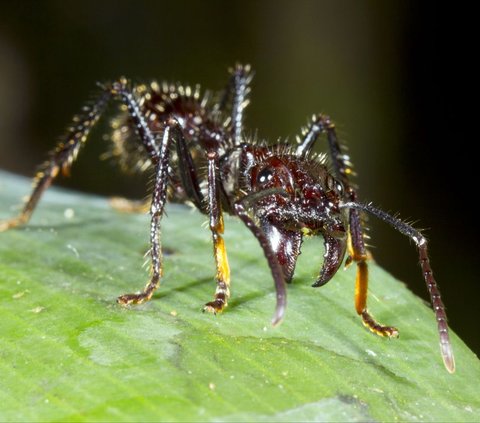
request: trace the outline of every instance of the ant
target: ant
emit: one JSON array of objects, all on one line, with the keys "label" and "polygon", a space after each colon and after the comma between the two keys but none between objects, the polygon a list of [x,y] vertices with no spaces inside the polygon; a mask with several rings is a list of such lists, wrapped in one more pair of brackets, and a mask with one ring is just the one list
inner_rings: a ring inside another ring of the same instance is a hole
[{"label": "ant", "polygon": [[[209,217],[216,271],[216,289],[213,300],[205,304],[204,311],[218,313],[224,311],[230,296],[230,271],[223,237],[224,227],[223,212],[237,216],[258,240],[271,270],[276,290],[276,307],[272,323],[276,325],[282,320],[286,307],[286,283],[291,282],[304,235],[323,235],[325,250],[323,264],[313,287],[320,287],[330,281],[342,264],[347,251],[346,265],[356,262],[355,308],[367,329],[381,336],[398,337],[398,329],[378,323],[367,310],[368,270],[362,213],[368,213],[382,220],[415,242],[419,253],[420,263],[438,325],[441,353],[446,369],[453,374],[455,369],[454,356],[449,338],[446,314],[429,261],[426,238],[410,225],[368,203],[359,202],[356,190],[350,181],[352,166],[337,137],[334,124],[327,115],[314,115],[307,127],[303,128],[296,145],[281,143],[274,145],[250,141],[243,135],[245,110],[249,103],[250,85],[253,75],[249,65],[236,64],[232,69],[225,89],[212,100],[208,92],[202,95],[199,86],[151,82],[147,85],[132,85],[124,76],[112,83],[100,84],[97,99],[84,107],[35,177],[33,190],[18,216],[0,223],[0,232],[27,223],[43,193],[60,173],[68,175],[72,163],[108,104],[114,99],[120,102],[121,110],[111,124],[113,148],[111,155],[119,160],[121,167],[154,170],[154,185],[150,207],[151,278],[141,293],[121,295],[117,300],[121,305],[139,304],[149,300],[159,285],[162,274],[162,255],[160,241],[160,223],[167,199],[190,203]],[[326,156],[311,152],[321,134],[327,134],[331,172],[326,164]]]}]

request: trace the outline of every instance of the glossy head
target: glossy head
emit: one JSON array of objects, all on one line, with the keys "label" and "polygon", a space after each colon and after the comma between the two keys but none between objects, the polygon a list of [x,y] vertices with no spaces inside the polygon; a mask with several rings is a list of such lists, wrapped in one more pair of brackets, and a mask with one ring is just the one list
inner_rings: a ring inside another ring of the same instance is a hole
[{"label": "glossy head", "polygon": [[[255,215],[261,220],[265,219],[278,227],[307,234],[336,231],[345,232],[344,213],[339,206],[343,198],[343,186],[328,172],[323,156],[312,159],[302,159],[290,154],[273,154],[269,155],[263,150],[250,153],[254,156],[245,172],[245,190],[248,194],[259,198],[254,203]],[[273,194],[262,196],[262,193],[268,194],[269,192]]]},{"label": "glossy head", "polygon": [[285,280],[290,281],[293,275],[304,235],[323,235],[327,249],[333,245],[335,251],[334,263],[330,260],[330,269],[320,271],[322,283],[326,283],[338,268],[345,252],[347,217],[345,210],[339,208],[343,197],[343,187],[328,171],[323,157],[303,159],[287,152],[281,153],[281,147],[249,147],[243,151],[242,169],[243,179],[242,189],[246,194],[245,198],[269,241],[271,247],[283,269]]}]

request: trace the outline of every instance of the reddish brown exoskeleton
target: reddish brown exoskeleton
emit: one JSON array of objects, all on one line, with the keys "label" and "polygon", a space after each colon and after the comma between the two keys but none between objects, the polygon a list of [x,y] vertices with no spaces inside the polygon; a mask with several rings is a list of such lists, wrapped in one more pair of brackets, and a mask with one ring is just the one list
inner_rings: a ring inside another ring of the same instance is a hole
[{"label": "reddish brown exoskeleton", "polygon": [[[132,85],[124,78],[100,86],[98,97],[75,117],[62,142],[56,148],[36,176],[33,190],[19,216],[0,223],[0,232],[27,222],[44,191],[59,173],[66,173],[110,100],[117,99],[123,107],[112,123],[113,156],[125,167],[133,166],[141,170],[152,169],[156,177],[150,206],[151,278],[142,293],[121,295],[117,301],[122,304],[141,303],[150,299],[159,285],[162,269],[160,238],[160,223],[167,197],[183,202],[188,201],[209,217],[209,224],[212,235],[216,268],[216,291],[213,300],[205,305],[204,310],[214,313],[224,311],[230,296],[230,274],[223,237],[224,227],[222,212],[238,216],[258,240],[267,259],[275,285],[277,302],[272,324],[278,324],[283,318],[286,305],[286,283],[291,281],[304,235],[323,235],[325,249],[323,265],[313,286],[318,287],[328,283],[342,264],[348,250],[347,263],[355,262],[357,266],[355,294],[355,307],[365,326],[378,335],[392,337],[398,336],[397,328],[378,324],[367,309],[368,266],[361,213],[366,212],[379,218],[413,240],[418,248],[422,270],[430,295],[438,325],[442,357],[448,372],[454,372],[454,359],[448,333],[446,314],[429,262],[426,239],[413,227],[369,204],[359,202],[350,178],[352,167],[337,138],[334,125],[326,115],[316,115],[302,132],[296,145],[281,144],[269,145],[250,141],[243,136],[244,111],[248,103],[252,74],[249,66],[236,65],[231,71],[227,87],[212,102],[207,94],[201,95],[199,87],[153,82],[147,85]],[[311,152],[320,134],[326,134],[332,173],[325,165],[326,157]]]}]

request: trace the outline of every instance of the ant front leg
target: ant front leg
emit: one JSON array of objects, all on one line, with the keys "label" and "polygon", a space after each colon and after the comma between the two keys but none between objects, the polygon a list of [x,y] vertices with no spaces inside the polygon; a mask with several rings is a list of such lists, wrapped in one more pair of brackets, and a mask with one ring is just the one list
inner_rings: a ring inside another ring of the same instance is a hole
[{"label": "ant front leg", "polygon": [[[394,337],[398,337],[398,331],[395,327],[383,325],[376,321],[368,311],[367,307],[368,287],[368,266],[367,262],[369,255],[365,244],[364,227],[359,210],[353,208],[348,211],[349,215],[348,235],[349,245],[349,254],[348,261],[355,261],[357,265],[357,269],[355,287],[355,308],[357,312],[362,318],[363,324],[371,331],[379,336]],[[325,118],[330,154],[336,178],[342,182],[345,198],[353,202],[357,202],[357,193],[350,181],[349,176],[353,174],[352,167],[348,155],[342,153],[342,149],[337,137],[334,125],[331,123],[329,118]]]},{"label": "ant front leg", "polygon": [[358,210],[350,209],[349,240],[349,259],[355,261],[357,265],[357,269],[355,287],[355,308],[357,312],[362,318],[363,324],[371,331],[380,336],[393,337],[398,337],[398,331],[395,327],[385,326],[377,322],[367,310],[368,284],[368,263],[367,265],[368,253],[364,241],[363,231],[361,219]]},{"label": "ant front leg", "polygon": [[217,285],[213,301],[206,303],[203,310],[216,314],[223,311],[227,305],[230,294],[230,271],[227,257],[225,244],[222,235],[224,231],[224,222],[220,202],[217,170],[218,166],[218,154],[213,151],[207,151],[208,169],[208,192],[209,214],[209,224],[212,234],[215,260],[217,272],[216,273],[216,283]]},{"label": "ant front leg", "polygon": [[[348,231],[349,243],[349,261],[356,261],[357,269],[355,289],[355,307],[357,312],[362,318],[364,325],[373,332],[381,336],[394,337],[398,336],[398,330],[393,327],[382,325],[375,321],[367,309],[368,283],[368,252],[365,245],[363,224],[358,210],[353,208],[348,211],[349,215],[349,227]],[[326,133],[332,165],[335,177],[340,181],[345,192],[345,197],[348,201],[357,202],[357,194],[349,178],[353,174],[352,165],[347,154],[343,154],[342,147],[339,143],[334,124],[328,116],[320,114],[314,117],[308,127],[302,130],[302,136],[296,151],[297,156],[304,157],[311,151],[318,138],[322,133]],[[314,286],[320,286],[329,280],[324,277],[322,269],[322,273]],[[327,254],[334,249],[329,250],[327,245]]]},{"label": "ant front leg", "polygon": [[0,221],[0,232],[19,226],[28,222],[38,203],[43,193],[51,184],[60,172],[65,175],[69,174],[70,168],[73,162],[76,158],[81,148],[86,142],[90,132],[101,116],[111,97],[111,92],[104,92],[90,105],[86,105],[83,109],[81,114],[75,116],[63,139],[52,152],[49,158],[41,167],[34,178],[33,189],[24,206],[20,214],[14,218],[4,221]]},{"label": "ant front leg", "polygon": [[415,242],[418,250],[420,263],[425,282],[430,296],[432,306],[435,313],[440,341],[440,348],[444,364],[447,370],[452,374],[455,370],[455,363],[453,351],[450,340],[449,335],[446,312],[429,260],[427,241],[421,233],[410,225],[387,213],[374,207],[370,204],[363,204],[352,201],[342,205],[342,207],[355,211],[359,210],[367,212],[389,224],[395,229]]}]

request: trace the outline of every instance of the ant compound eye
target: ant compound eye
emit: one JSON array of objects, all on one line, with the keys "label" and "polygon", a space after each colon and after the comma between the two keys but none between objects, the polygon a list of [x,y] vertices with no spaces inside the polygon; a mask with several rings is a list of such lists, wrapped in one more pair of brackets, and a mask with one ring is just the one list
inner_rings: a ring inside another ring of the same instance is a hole
[{"label": "ant compound eye", "polygon": [[257,176],[257,183],[263,185],[270,181],[273,177],[273,173],[271,169],[267,167],[260,171],[258,175]]}]

